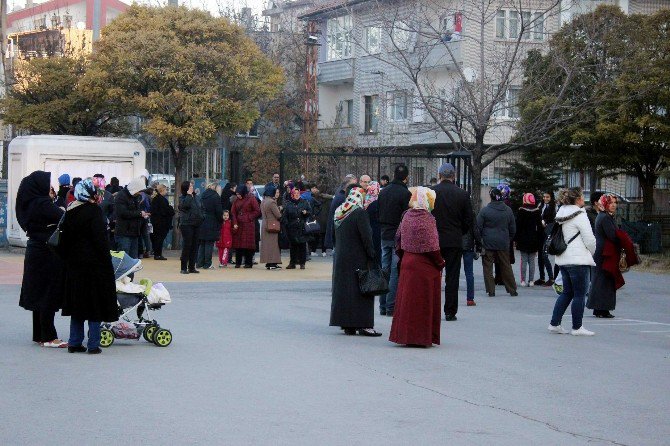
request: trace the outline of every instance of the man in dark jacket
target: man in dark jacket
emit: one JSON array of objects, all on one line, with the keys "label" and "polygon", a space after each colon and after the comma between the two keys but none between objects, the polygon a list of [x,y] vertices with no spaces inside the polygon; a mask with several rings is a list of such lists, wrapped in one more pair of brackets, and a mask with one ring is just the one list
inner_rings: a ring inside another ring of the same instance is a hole
[{"label": "man in dark jacket", "polygon": [[455,184],[455,169],[451,163],[444,163],[438,170],[440,183],[432,188],[436,191],[435,207],[432,212],[435,218],[439,239],[441,254],[445,262],[445,299],[444,308],[446,321],[457,321],[459,280],[460,276],[461,262],[463,255],[463,236],[472,229],[472,207],[469,194]]},{"label": "man in dark jacket", "polygon": [[380,295],[380,315],[393,316],[398,278],[398,258],[395,252],[395,236],[404,212],[408,209],[412,193],[407,189],[408,175],[408,168],[404,165],[398,165],[394,172],[394,180],[381,190],[378,200],[379,206],[379,220],[381,231],[381,268],[390,271],[389,292],[385,295]]},{"label": "man in dark jacket", "polygon": [[138,251],[138,245],[142,223],[150,215],[140,209],[140,194],[146,187],[143,177],[139,177],[134,179],[124,188],[116,194],[114,204],[116,217],[115,234],[115,239],[118,250],[124,251],[130,256],[134,258],[139,258]]},{"label": "man in dark jacket", "polygon": [[514,239],[516,231],[516,225],[513,211],[504,203],[502,192],[493,187],[490,192],[491,202],[478,213],[477,220],[477,228],[481,236],[483,247],[485,251],[482,257],[484,280],[487,293],[491,297],[495,296],[495,283],[493,275],[493,265],[496,261],[500,266],[500,272],[507,292],[514,296],[518,295],[514,275],[511,268],[509,252],[510,241]]}]

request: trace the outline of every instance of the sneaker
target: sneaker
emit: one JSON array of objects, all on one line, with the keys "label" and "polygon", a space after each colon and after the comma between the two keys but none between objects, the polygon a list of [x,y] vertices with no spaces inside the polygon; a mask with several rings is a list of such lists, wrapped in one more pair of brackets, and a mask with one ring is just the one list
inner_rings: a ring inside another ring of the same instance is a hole
[{"label": "sneaker", "polygon": [[545,281],[541,279],[539,279],[534,282],[534,285],[541,286],[545,284]]},{"label": "sneaker", "polygon": [[527,285],[529,287],[533,287],[535,286],[534,282],[530,281],[529,281]]},{"label": "sneaker", "polygon": [[548,330],[553,333],[558,334],[565,334],[569,333],[560,325],[558,326],[554,326],[550,324],[548,327]]},{"label": "sneaker", "polygon": [[474,300],[468,300],[467,302],[467,306],[476,306],[476,304]]},{"label": "sneaker", "polygon": [[317,256],[316,252],[312,252],[311,251],[310,256],[316,257]]},{"label": "sneaker", "polygon": [[577,330],[573,329],[570,333],[571,335],[576,336],[591,336],[595,335],[595,333],[591,331],[586,329],[582,326]]},{"label": "sneaker", "polygon": [[521,281],[520,286],[522,287],[526,287],[527,285],[528,284],[524,281]]},{"label": "sneaker", "polygon": [[327,253],[326,252],[322,252],[322,257],[326,257],[327,255]]},{"label": "sneaker", "polygon": [[553,280],[548,280],[542,285],[548,287],[553,286],[554,282]]}]

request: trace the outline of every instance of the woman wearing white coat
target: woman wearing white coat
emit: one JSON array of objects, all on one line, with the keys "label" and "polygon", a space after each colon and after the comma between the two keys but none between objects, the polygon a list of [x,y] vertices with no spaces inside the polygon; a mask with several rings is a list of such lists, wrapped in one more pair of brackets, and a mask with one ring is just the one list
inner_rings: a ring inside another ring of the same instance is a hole
[{"label": "woman wearing white coat", "polygon": [[593,258],[596,246],[596,241],[586,212],[582,209],[584,205],[584,198],[581,188],[570,188],[560,192],[558,201],[563,204],[556,215],[555,223],[560,225],[567,248],[562,254],[556,256],[555,261],[559,267],[563,281],[563,290],[556,300],[551,321],[548,328],[550,332],[560,334],[569,333],[561,327],[561,320],[571,301],[572,325],[571,335],[580,336],[591,336],[595,334],[582,326],[582,322],[586,295],[588,291],[590,278],[590,267],[595,265]]}]

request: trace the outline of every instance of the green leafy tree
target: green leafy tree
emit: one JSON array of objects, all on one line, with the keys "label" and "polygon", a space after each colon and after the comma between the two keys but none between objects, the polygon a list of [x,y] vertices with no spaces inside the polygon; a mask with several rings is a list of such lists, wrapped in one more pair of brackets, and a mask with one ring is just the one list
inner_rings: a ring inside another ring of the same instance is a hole
[{"label": "green leafy tree", "polygon": [[101,73],[91,67],[89,60],[83,56],[69,57],[37,58],[25,61],[19,61],[12,76],[13,80],[4,98],[0,99],[0,119],[22,130],[37,133],[97,136],[126,134],[129,130],[128,121],[123,118],[123,107],[108,94],[108,88]]},{"label": "green leafy tree", "polygon": [[644,206],[646,211],[653,210],[653,188],[659,175],[667,166],[670,136],[668,117],[670,78],[670,35],[670,12],[665,10],[650,16],[626,15],[615,6],[600,6],[592,13],[579,16],[551,38],[549,53],[543,55],[536,51],[526,60],[526,80],[520,100],[522,118],[518,138],[523,140],[525,134],[543,134],[544,161],[557,166],[564,166],[591,172],[590,188],[594,191],[598,177],[628,173],[637,177],[644,191]]},{"label": "green leafy tree", "polygon": [[210,142],[218,133],[232,134],[240,129],[249,128],[258,116],[258,102],[272,97],[280,91],[283,80],[283,73],[263,55],[255,43],[245,36],[244,31],[224,18],[216,18],[207,12],[179,7],[162,8],[133,5],[104,29],[102,39],[96,44],[93,65],[104,73],[116,96],[132,111],[146,120],[142,128],[154,137],[159,147],[170,151],[174,166],[176,185],[180,183],[186,152]]}]

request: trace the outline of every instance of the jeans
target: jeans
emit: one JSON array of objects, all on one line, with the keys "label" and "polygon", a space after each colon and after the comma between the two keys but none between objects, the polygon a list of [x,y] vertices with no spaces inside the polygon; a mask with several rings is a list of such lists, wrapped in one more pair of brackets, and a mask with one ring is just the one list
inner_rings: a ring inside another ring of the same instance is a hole
[{"label": "jeans", "polygon": [[116,236],[117,250],[121,251],[125,251],[129,256],[135,259],[139,258],[138,255],[138,245],[139,237],[120,236]]},{"label": "jeans", "polygon": [[470,301],[474,300],[474,275],[473,268],[475,252],[473,251],[463,251],[463,266],[466,279],[467,294],[466,295],[467,300]]},{"label": "jeans", "polygon": [[187,225],[181,227],[182,241],[182,251],[180,259],[181,261],[181,270],[194,270],[198,251],[198,240],[199,228],[194,226]]},{"label": "jeans", "polygon": [[571,308],[572,318],[572,328],[575,330],[581,329],[584,310],[585,298],[589,286],[590,270],[590,266],[586,265],[568,265],[559,267],[563,283],[563,291],[557,298],[554,308],[551,321],[551,326],[560,326],[562,318],[568,306],[572,302]]},{"label": "jeans", "polygon": [[397,287],[399,274],[398,269],[398,263],[399,259],[395,252],[395,240],[381,240],[382,250],[382,254],[381,265],[382,269],[390,270],[389,291],[386,295],[380,295],[380,312],[386,314],[393,313],[395,304],[395,298]]},{"label": "jeans", "polygon": [[462,253],[463,253],[462,248],[442,247],[440,249],[441,255],[445,262],[445,294],[444,311],[445,315],[456,315],[458,310],[458,296],[460,276],[460,272]]},{"label": "jeans", "polygon": [[199,245],[197,258],[196,265],[198,268],[202,268],[206,269],[212,266],[212,257],[213,253],[214,241],[208,241],[200,240]]},{"label": "jeans", "polygon": [[[70,336],[68,341],[68,345],[74,347],[83,345],[84,335],[84,320],[76,319],[73,317],[70,324]],[[90,351],[99,348],[100,344],[100,321],[90,321],[89,319],[88,324],[89,329],[87,347]]]},{"label": "jeans", "polygon": [[[531,253],[520,251],[520,255],[521,259],[520,264],[520,277],[521,281],[529,283],[533,282],[534,278],[535,270],[535,258],[538,253]],[[525,274],[528,272],[528,275]]]}]

